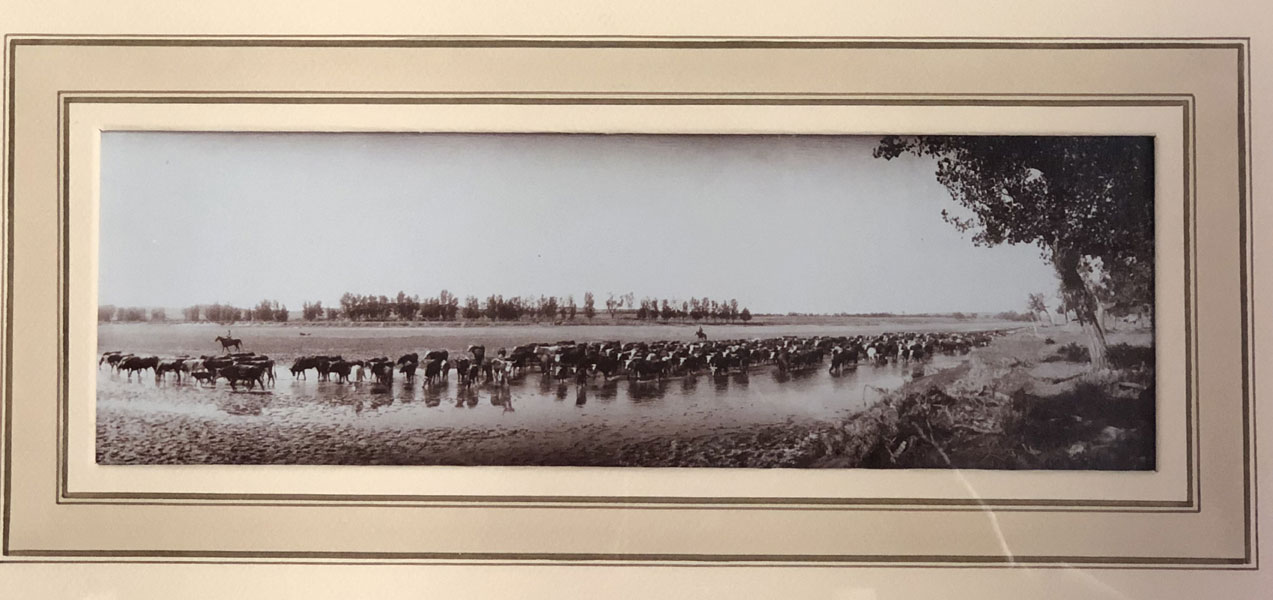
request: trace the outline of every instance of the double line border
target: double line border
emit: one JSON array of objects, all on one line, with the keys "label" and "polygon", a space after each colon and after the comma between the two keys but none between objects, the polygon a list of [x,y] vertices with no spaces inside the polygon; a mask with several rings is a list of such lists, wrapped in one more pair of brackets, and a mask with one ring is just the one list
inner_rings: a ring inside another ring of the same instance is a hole
[{"label": "double line border", "polygon": [[[1241,559],[1199,559],[1099,557],[859,557],[679,555],[480,555],[344,553],[116,553],[93,551],[62,553],[56,555],[128,558],[225,559],[377,560],[476,561],[564,561],[601,564],[666,562],[759,563],[943,564],[962,565],[1075,563],[1145,565],[1248,565],[1253,561],[1254,433],[1252,426],[1250,333],[1253,324],[1249,312],[1251,247],[1249,237],[1248,80],[1247,40],[1180,39],[1164,40],[1094,39],[1069,40],[975,39],[704,38],[632,38],[478,37],[405,38],[367,37],[319,38],[298,36],[249,38],[142,36],[125,38],[104,36],[54,37],[6,36],[7,168],[5,315],[4,461],[4,548],[6,556],[24,556],[8,552],[10,469],[12,323],[13,211],[15,51],[19,45],[122,46],[372,47],[587,48],[842,49],[846,48],[1009,49],[1227,48],[1237,50],[1241,272],[1245,558]],[[873,105],[885,104],[1007,106],[1180,105],[1184,113],[1186,232],[1186,287],[1192,287],[1194,190],[1193,100],[1120,100],[1097,100],[1055,97],[1030,101],[1000,97],[928,98],[895,99],[812,94],[682,97],[654,94],[479,94],[315,96],[222,93],[137,95],[92,91],[79,94],[59,93],[60,294],[59,329],[65,334],[67,319],[67,221],[69,172],[66,123],[71,105],[78,102],[444,104],[698,104]],[[1025,500],[759,498],[666,498],[393,496],[385,497],[325,495],[221,494],[65,494],[67,338],[64,334],[59,347],[59,504],[63,498],[97,503],[115,498],[141,504],[190,503],[212,500],[279,506],[337,501],[390,502],[465,502],[465,507],[493,502],[532,506],[559,503],[613,503],[626,507],[663,504],[671,507],[755,505],[772,509],[914,509],[950,510],[960,506],[1001,511],[1024,507],[1076,506],[1075,501]],[[1139,501],[1083,502],[1087,508],[1198,508],[1194,494],[1196,384],[1190,363],[1187,370],[1188,418],[1189,500],[1182,504]],[[1191,289],[1186,289],[1186,360],[1191,363],[1196,343],[1191,327],[1195,312]]]},{"label": "double line border", "polygon": [[[512,95],[443,93],[425,95],[403,94],[288,94],[197,93],[151,92],[146,94],[63,91],[59,96],[61,257],[61,344],[59,406],[59,504],[66,499],[77,504],[157,504],[214,501],[218,504],[295,505],[300,503],[349,505],[353,503],[425,504],[455,503],[518,506],[556,504],[589,504],[603,507],[651,505],[672,506],[676,508],[729,507],[861,509],[978,510],[1035,510],[1046,507],[1056,512],[1103,510],[1167,509],[1152,512],[1198,512],[1194,450],[1197,436],[1193,415],[1197,411],[1193,354],[1196,343],[1192,331],[1190,308],[1197,289],[1193,280],[1192,215],[1196,213],[1196,195],[1192,190],[1195,159],[1193,132],[1194,97],[1176,94],[1081,95],[1059,96],[1051,94],[958,96],[954,95],[914,96],[885,95],[809,94],[724,96],[713,95],[597,93],[584,96],[574,93],[557,95],[527,94]],[[985,498],[974,499],[910,498],[578,496],[508,496],[222,493],[113,493],[68,491],[69,339],[69,253],[70,169],[69,124],[71,111],[76,104],[254,104],[444,105],[497,104],[541,105],[878,106],[1121,107],[1178,107],[1182,115],[1183,201],[1186,329],[1185,374],[1186,479],[1181,501],[1129,500]]]}]

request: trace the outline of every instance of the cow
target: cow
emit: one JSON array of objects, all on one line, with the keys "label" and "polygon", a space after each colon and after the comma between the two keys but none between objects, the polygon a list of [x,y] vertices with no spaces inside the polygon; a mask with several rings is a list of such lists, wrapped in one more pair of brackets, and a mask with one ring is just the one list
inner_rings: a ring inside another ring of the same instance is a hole
[{"label": "cow", "polygon": [[172,372],[176,374],[177,383],[180,383],[183,370],[184,359],[172,359],[170,360],[161,360],[155,368],[155,374],[157,379],[164,379],[167,372]]},{"label": "cow", "polygon": [[419,363],[419,358],[418,353],[412,353],[401,356],[395,363],[398,367],[408,363]]},{"label": "cow", "polygon": [[442,378],[442,372],[445,362],[444,360],[435,358],[429,361],[425,367],[425,384],[428,385],[434,383]]},{"label": "cow", "polygon": [[329,364],[329,374],[336,374],[338,383],[349,383],[349,378],[354,366],[350,361],[340,360]]},{"label": "cow", "polygon": [[493,358],[484,366],[490,371],[491,375],[496,382],[504,383],[508,383],[512,376],[514,368],[513,364],[510,360],[503,358]]},{"label": "cow", "polygon": [[267,381],[272,385],[276,382],[275,365],[275,361],[264,355],[254,355],[241,358],[235,360],[235,364],[240,364],[258,366],[264,368],[264,375]]},{"label": "cow", "polygon": [[207,369],[205,368],[192,370],[190,375],[201,384],[215,384],[216,375]]},{"label": "cow", "polygon": [[123,354],[123,351],[110,351],[103,354],[98,363],[99,370],[102,364],[108,364],[109,367],[113,368]]},{"label": "cow", "polygon": [[599,354],[593,358],[589,366],[590,372],[595,375],[601,375],[608,380],[611,377],[618,371],[620,365],[617,359],[610,356]]},{"label": "cow", "polygon": [[[132,374],[138,373],[140,382],[140,372],[146,369],[157,370],[161,359],[155,356],[145,358],[133,356],[120,361],[119,370],[124,371],[128,371],[128,380],[131,380]],[[158,372],[156,376],[158,379]]]},{"label": "cow", "polygon": [[317,368],[317,358],[307,356],[303,356],[295,359],[290,369],[295,379],[300,378],[307,379],[306,372],[308,369]]},{"label": "cow", "polygon": [[[409,384],[413,383],[415,374],[418,367],[418,361],[413,360],[406,362],[399,362],[399,372],[404,374],[406,383]],[[409,356],[415,356],[414,354]]]},{"label": "cow", "polygon": [[838,374],[842,372],[845,367],[856,369],[859,358],[859,354],[856,346],[847,347],[835,346],[831,353],[830,367],[828,372],[834,374]]},{"label": "cow", "polygon": [[386,360],[376,360],[370,365],[371,371],[377,382],[382,385],[392,385],[394,370],[393,364]]},{"label": "cow", "polygon": [[264,387],[265,368],[263,366],[244,364],[233,364],[216,371],[216,376],[226,378],[229,382],[233,390],[237,391],[237,385],[240,383],[246,383],[249,389],[253,389],[257,385]]},{"label": "cow", "polygon": [[445,361],[449,359],[449,352],[446,350],[434,350],[426,353],[425,358],[427,360],[438,360]]},{"label": "cow", "polygon": [[455,361],[455,364],[457,375],[460,379],[460,385],[468,385],[472,383],[468,378],[472,361],[467,358],[460,358]]},{"label": "cow", "polygon": [[135,356],[129,353],[124,354],[117,354],[106,357],[106,362],[111,370],[115,372],[120,372],[120,363],[128,358]]},{"label": "cow", "polygon": [[467,351],[473,355],[473,364],[474,364],[480,367],[483,365],[485,358],[485,347],[481,345],[470,345],[467,350]]}]

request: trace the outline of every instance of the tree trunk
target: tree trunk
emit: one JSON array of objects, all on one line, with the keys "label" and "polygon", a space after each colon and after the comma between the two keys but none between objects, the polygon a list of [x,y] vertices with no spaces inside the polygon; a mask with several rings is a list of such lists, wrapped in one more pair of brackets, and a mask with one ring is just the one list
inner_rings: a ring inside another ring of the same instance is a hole
[{"label": "tree trunk", "polygon": [[1087,285],[1079,271],[1081,256],[1077,251],[1053,249],[1053,262],[1061,281],[1062,292],[1066,297],[1066,303],[1075,310],[1076,318],[1081,324],[1086,335],[1092,371],[1108,370],[1107,345],[1103,324],[1101,319],[1099,302]]},{"label": "tree trunk", "polygon": [[1117,318],[1105,309],[1105,307],[1098,302],[1097,311],[1106,332],[1113,331],[1117,328],[1113,325],[1117,325]]},{"label": "tree trunk", "polygon": [[1107,351],[1107,345],[1103,329],[1098,320],[1093,318],[1089,321],[1080,320],[1084,331],[1088,336],[1087,345],[1091,359],[1092,370],[1096,371],[1100,371],[1108,369]]}]

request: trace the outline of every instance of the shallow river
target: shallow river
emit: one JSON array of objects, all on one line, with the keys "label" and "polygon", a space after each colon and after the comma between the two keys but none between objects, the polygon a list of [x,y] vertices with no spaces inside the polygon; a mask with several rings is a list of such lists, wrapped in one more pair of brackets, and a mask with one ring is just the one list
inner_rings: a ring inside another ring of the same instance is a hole
[{"label": "shallow river", "polygon": [[[248,350],[272,356],[278,363],[276,384],[265,389],[232,391],[224,380],[212,388],[192,382],[158,381],[148,372],[131,380],[102,366],[98,371],[97,418],[97,456],[101,463],[230,463],[603,464],[632,444],[657,439],[669,440],[833,421],[856,412],[919,373],[931,373],[961,363],[961,356],[938,356],[923,362],[858,367],[838,375],[829,374],[826,363],[806,371],[780,375],[772,365],[719,376],[704,374],[654,381],[592,379],[584,385],[547,378],[534,369],[506,384],[484,383],[461,389],[454,373],[443,383],[425,386],[422,376],[409,386],[399,374],[393,384],[320,382],[312,369],[308,379],[295,380],[286,367],[300,353],[340,353],[347,357],[393,356],[445,346],[457,355],[466,342],[486,343],[488,350],[530,341],[550,341],[565,337],[559,329],[522,327],[456,328],[314,328],[302,336],[296,328],[235,328]],[[99,348],[165,356],[211,354],[210,339],[226,330],[203,325],[112,325],[99,329]],[[693,335],[688,328],[574,327],[573,339],[677,339]],[[748,328],[747,337],[815,333]],[[824,335],[852,335],[868,328],[830,328],[816,327]],[[726,338],[725,331],[706,328],[714,338]],[[940,330],[929,323],[923,330]]]},{"label": "shallow river", "polygon": [[209,420],[255,420],[280,423],[341,422],[369,428],[500,427],[546,429],[582,421],[639,427],[642,420],[679,421],[683,427],[701,423],[742,425],[830,419],[855,412],[877,397],[880,389],[896,389],[917,370],[930,372],[959,363],[959,357],[938,356],[924,363],[861,366],[837,376],[828,373],[825,366],[783,375],[770,366],[753,367],[749,372],[714,376],[706,374],[653,381],[595,378],[585,385],[550,378],[533,370],[507,384],[488,383],[462,388],[455,377],[436,385],[408,384],[400,376],[390,387],[371,383],[320,382],[312,370],[308,380],[296,380],[283,368],[275,385],[264,390],[234,391],[222,380],[215,388],[187,382],[157,382],[149,374],[130,380],[103,367],[98,376],[98,409],[159,415],[173,413]]}]

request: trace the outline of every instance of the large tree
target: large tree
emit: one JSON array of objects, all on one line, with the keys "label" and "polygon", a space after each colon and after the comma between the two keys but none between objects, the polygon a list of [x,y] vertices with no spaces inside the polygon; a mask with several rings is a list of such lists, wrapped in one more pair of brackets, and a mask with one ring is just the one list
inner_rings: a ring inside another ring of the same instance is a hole
[{"label": "large tree", "polygon": [[1099,261],[1106,276],[1117,281],[1104,287],[1142,296],[1117,299],[1120,304],[1148,304],[1152,293],[1154,222],[1153,217],[1154,151],[1152,138],[1121,136],[886,136],[877,145],[873,155],[890,160],[904,153],[935,158],[937,179],[969,216],[957,216],[943,209],[942,217],[961,231],[970,232],[976,245],[1036,244],[1056,269],[1065,305],[1073,309],[1087,336],[1093,369],[1106,369],[1106,342],[1100,314],[1103,310],[1089,264]]}]

